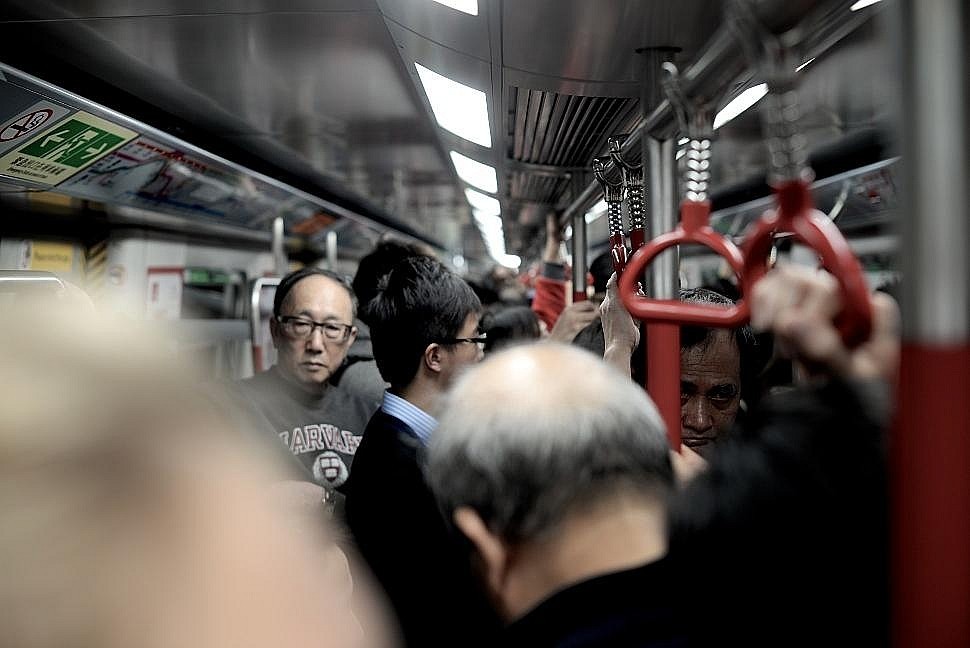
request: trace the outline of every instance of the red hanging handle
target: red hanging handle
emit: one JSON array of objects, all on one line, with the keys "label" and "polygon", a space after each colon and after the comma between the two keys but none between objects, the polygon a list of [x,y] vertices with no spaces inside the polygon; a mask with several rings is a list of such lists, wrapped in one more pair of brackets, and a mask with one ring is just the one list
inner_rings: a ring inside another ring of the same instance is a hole
[{"label": "red hanging handle", "polygon": [[709,224],[710,202],[683,201],[680,208],[681,222],[673,231],[655,238],[636,251],[631,258],[623,275],[619,277],[619,292],[624,304],[632,316],[640,320],[722,327],[734,327],[742,325],[748,319],[748,305],[743,301],[727,308],[717,306],[683,302],[675,299],[657,299],[645,297],[637,293],[637,283],[644,270],[659,253],[673,246],[691,243],[703,245],[711,249],[726,260],[739,279],[739,284],[744,285],[742,281],[744,262],[741,252],[734,243],[714,231]]},{"label": "red hanging handle", "polygon": [[609,240],[611,247],[611,257],[614,270],[618,277],[622,276],[628,261],[628,251],[624,242],[622,233],[618,234],[611,234]]},{"label": "red hanging handle", "polygon": [[860,264],[839,230],[824,214],[815,209],[807,183],[802,180],[792,180],[776,185],[775,192],[778,206],[777,210],[766,212],[753,226],[742,245],[744,252],[744,267],[740,274],[744,294],[750,295],[752,287],[768,272],[767,261],[776,232],[792,232],[794,237],[818,253],[823,267],[831,273],[839,283],[842,296],[842,310],[835,321],[844,343],[851,349],[866,341],[871,333],[872,315],[868,289]]},{"label": "red hanging handle", "polygon": [[643,228],[633,228],[629,233],[632,252],[634,252],[641,248],[645,243],[645,232]]}]

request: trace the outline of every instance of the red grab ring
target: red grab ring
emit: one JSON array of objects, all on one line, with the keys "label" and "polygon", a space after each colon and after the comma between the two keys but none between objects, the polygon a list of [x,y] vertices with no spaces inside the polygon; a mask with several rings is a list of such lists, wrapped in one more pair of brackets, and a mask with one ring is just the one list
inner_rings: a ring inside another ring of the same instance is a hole
[{"label": "red grab ring", "polygon": [[741,274],[744,294],[750,294],[751,289],[767,272],[767,261],[776,232],[792,232],[794,237],[818,253],[822,264],[838,281],[842,295],[843,309],[835,321],[844,343],[851,349],[868,340],[871,331],[872,314],[868,288],[860,265],[838,228],[823,214],[814,208],[807,183],[801,180],[786,181],[774,188],[779,209],[766,212],[754,225],[744,240],[744,266]]},{"label": "red grab ring", "polygon": [[622,301],[632,316],[640,320],[722,327],[737,327],[748,321],[748,305],[742,301],[728,308],[684,302],[679,300],[647,298],[637,293],[637,283],[644,270],[659,253],[673,246],[688,243],[701,244],[711,249],[727,261],[747,291],[746,285],[742,281],[745,262],[739,249],[733,243],[716,232],[709,226],[710,202],[683,201],[680,208],[681,221],[677,228],[650,241],[634,253],[619,281],[619,291]]}]

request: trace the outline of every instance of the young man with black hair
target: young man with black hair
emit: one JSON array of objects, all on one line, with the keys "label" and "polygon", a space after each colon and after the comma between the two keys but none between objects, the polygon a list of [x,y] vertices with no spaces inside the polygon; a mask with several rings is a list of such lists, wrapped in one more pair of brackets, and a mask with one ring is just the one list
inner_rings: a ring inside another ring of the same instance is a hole
[{"label": "young man with black hair", "polygon": [[366,423],[375,408],[372,404],[331,384],[330,378],[343,364],[349,347],[357,336],[354,320],[358,303],[346,279],[330,271],[318,268],[305,268],[289,274],[282,279],[275,294],[270,330],[278,355],[277,362],[267,370],[235,385],[244,402],[248,419],[257,430],[276,436],[289,450],[302,468],[296,468],[293,478],[314,482],[329,490],[342,488],[346,481]]},{"label": "young man with black hair", "polygon": [[360,551],[392,603],[408,646],[485,645],[499,625],[425,483],[423,468],[425,449],[436,427],[439,408],[444,393],[462,371],[482,358],[484,342],[477,330],[482,306],[468,284],[431,257],[412,257],[400,262],[388,276],[385,288],[368,306],[374,356],[381,374],[390,385],[379,411],[369,421],[356,459],[354,473],[347,489],[346,519]]},{"label": "young man with black hair", "polygon": [[370,302],[379,292],[382,280],[403,259],[413,256],[432,256],[431,250],[419,244],[386,237],[379,242],[371,252],[360,259],[357,271],[352,282],[352,288],[359,301],[357,319],[355,323],[358,330],[357,337],[350,346],[344,367],[334,375],[332,382],[374,404],[375,409],[380,406],[385,389],[389,386],[381,376],[374,360],[367,309]]}]

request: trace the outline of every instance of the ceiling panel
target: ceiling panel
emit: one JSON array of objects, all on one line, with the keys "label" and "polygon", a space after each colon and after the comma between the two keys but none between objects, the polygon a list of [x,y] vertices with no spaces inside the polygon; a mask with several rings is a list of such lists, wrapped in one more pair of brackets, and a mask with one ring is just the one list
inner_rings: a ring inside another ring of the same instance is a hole
[{"label": "ceiling panel", "polygon": [[34,19],[55,19],[139,16],[143,17],[210,14],[232,14],[282,12],[344,12],[377,11],[376,0],[72,0],[68,1],[46,0],[7,0],[6,6],[28,6]]},{"label": "ceiling panel", "polygon": [[[0,15],[0,52],[5,42],[44,42],[37,58],[77,57],[69,62],[124,92],[158,104],[160,112],[199,124],[197,129],[249,147],[258,156],[270,142],[285,146],[294,159],[417,227],[449,237],[448,246],[473,254],[480,242],[461,242],[469,232],[467,204],[447,154],[450,148],[496,167],[507,225],[536,224],[545,210],[566,204],[580,182],[567,180],[605,150],[607,137],[632,128],[638,112],[642,58],[634,51],[641,47],[675,47],[681,64],[691,61],[724,20],[719,0],[479,0],[479,16],[469,16],[427,0],[11,0]],[[873,21],[802,72],[803,125],[811,147],[887,119],[893,84],[883,31]],[[415,61],[487,93],[494,145],[488,150],[438,129],[414,69]],[[720,130],[714,156],[714,182],[727,185],[764,171],[764,150],[756,111],[751,110]],[[811,8],[811,0],[793,0],[775,3],[781,25]]]}]

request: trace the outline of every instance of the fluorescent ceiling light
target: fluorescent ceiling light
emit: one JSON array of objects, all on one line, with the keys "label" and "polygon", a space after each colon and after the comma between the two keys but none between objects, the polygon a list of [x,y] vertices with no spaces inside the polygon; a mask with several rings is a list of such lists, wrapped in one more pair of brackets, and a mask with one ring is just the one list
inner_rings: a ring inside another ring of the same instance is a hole
[{"label": "fluorescent ceiling light", "polygon": [[815,61],[815,57],[812,57],[807,60],[800,65],[796,68],[796,72],[798,72],[802,70]]},{"label": "fluorescent ceiling light", "polygon": [[414,64],[426,93],[439,126],[457,135],[487,148],[491,148],[491,142],[486,97],[485,93],[450,79],[416,63]]},{"label": "fluorescent ceiling light", "polygon": [[511,268],[518,268],[521,263],[521,259],[515,255],[510,255],[506,253],[504,237],[501,232],[496,233],[491,232],[489,233],[482,233],[483,240],[490,256],[497,262]]},{"label": "fluorescent ceiling light", "polygon": [[877,3],[882,0],[859,0],[850,7],[850,11],[857,11],[861,9]]},{"label": "fluorescent ceiling light", "polygon": [[499,216],[501,213],[501,207],[499,201],[495,198],[471,189],[465,189],[466,198],[473,209],[478,211],[485,215],[492,216]]},{"label": "fluorescent ceiling light", "polygon": [[686,144],[690,141],[690,137],[683,137],[678,141],[678,145],[682,145]]},{"label": "fluorescent ceiling light", "polygon": [[478,0],[434,0],[435,2],[474,16],[478,15]]},{"label": "fluorescent ceiling light", "polygon": [[730,102],[715,116],[713,129],[717,129],[729,122],[745,111],[752,107],[768,93],[768,87],[766,83],[762,83],[747,89],[741,93]]},{"label": "fluorescent ceiling light", "polygon": [[489,193],[496,193],[498,189],[497,184],[497,176],[494,168],[463,155],[455,151],[451,151],[450,155],[457,173],[462,180],[475,187]]},{"label": "fluorescent ceiling light", "polygon": [[588,225],[598,219],[607,211],[608,207],[605,200],[599,200],[585,215],[585,220]]},{"label": "fluorescent ceiling light", "polygon": [[481,232],[503,232],[503,224],[502,219],[498,216],[491,216],[483,215],[478,212],[473,212],[476,224]]}]

